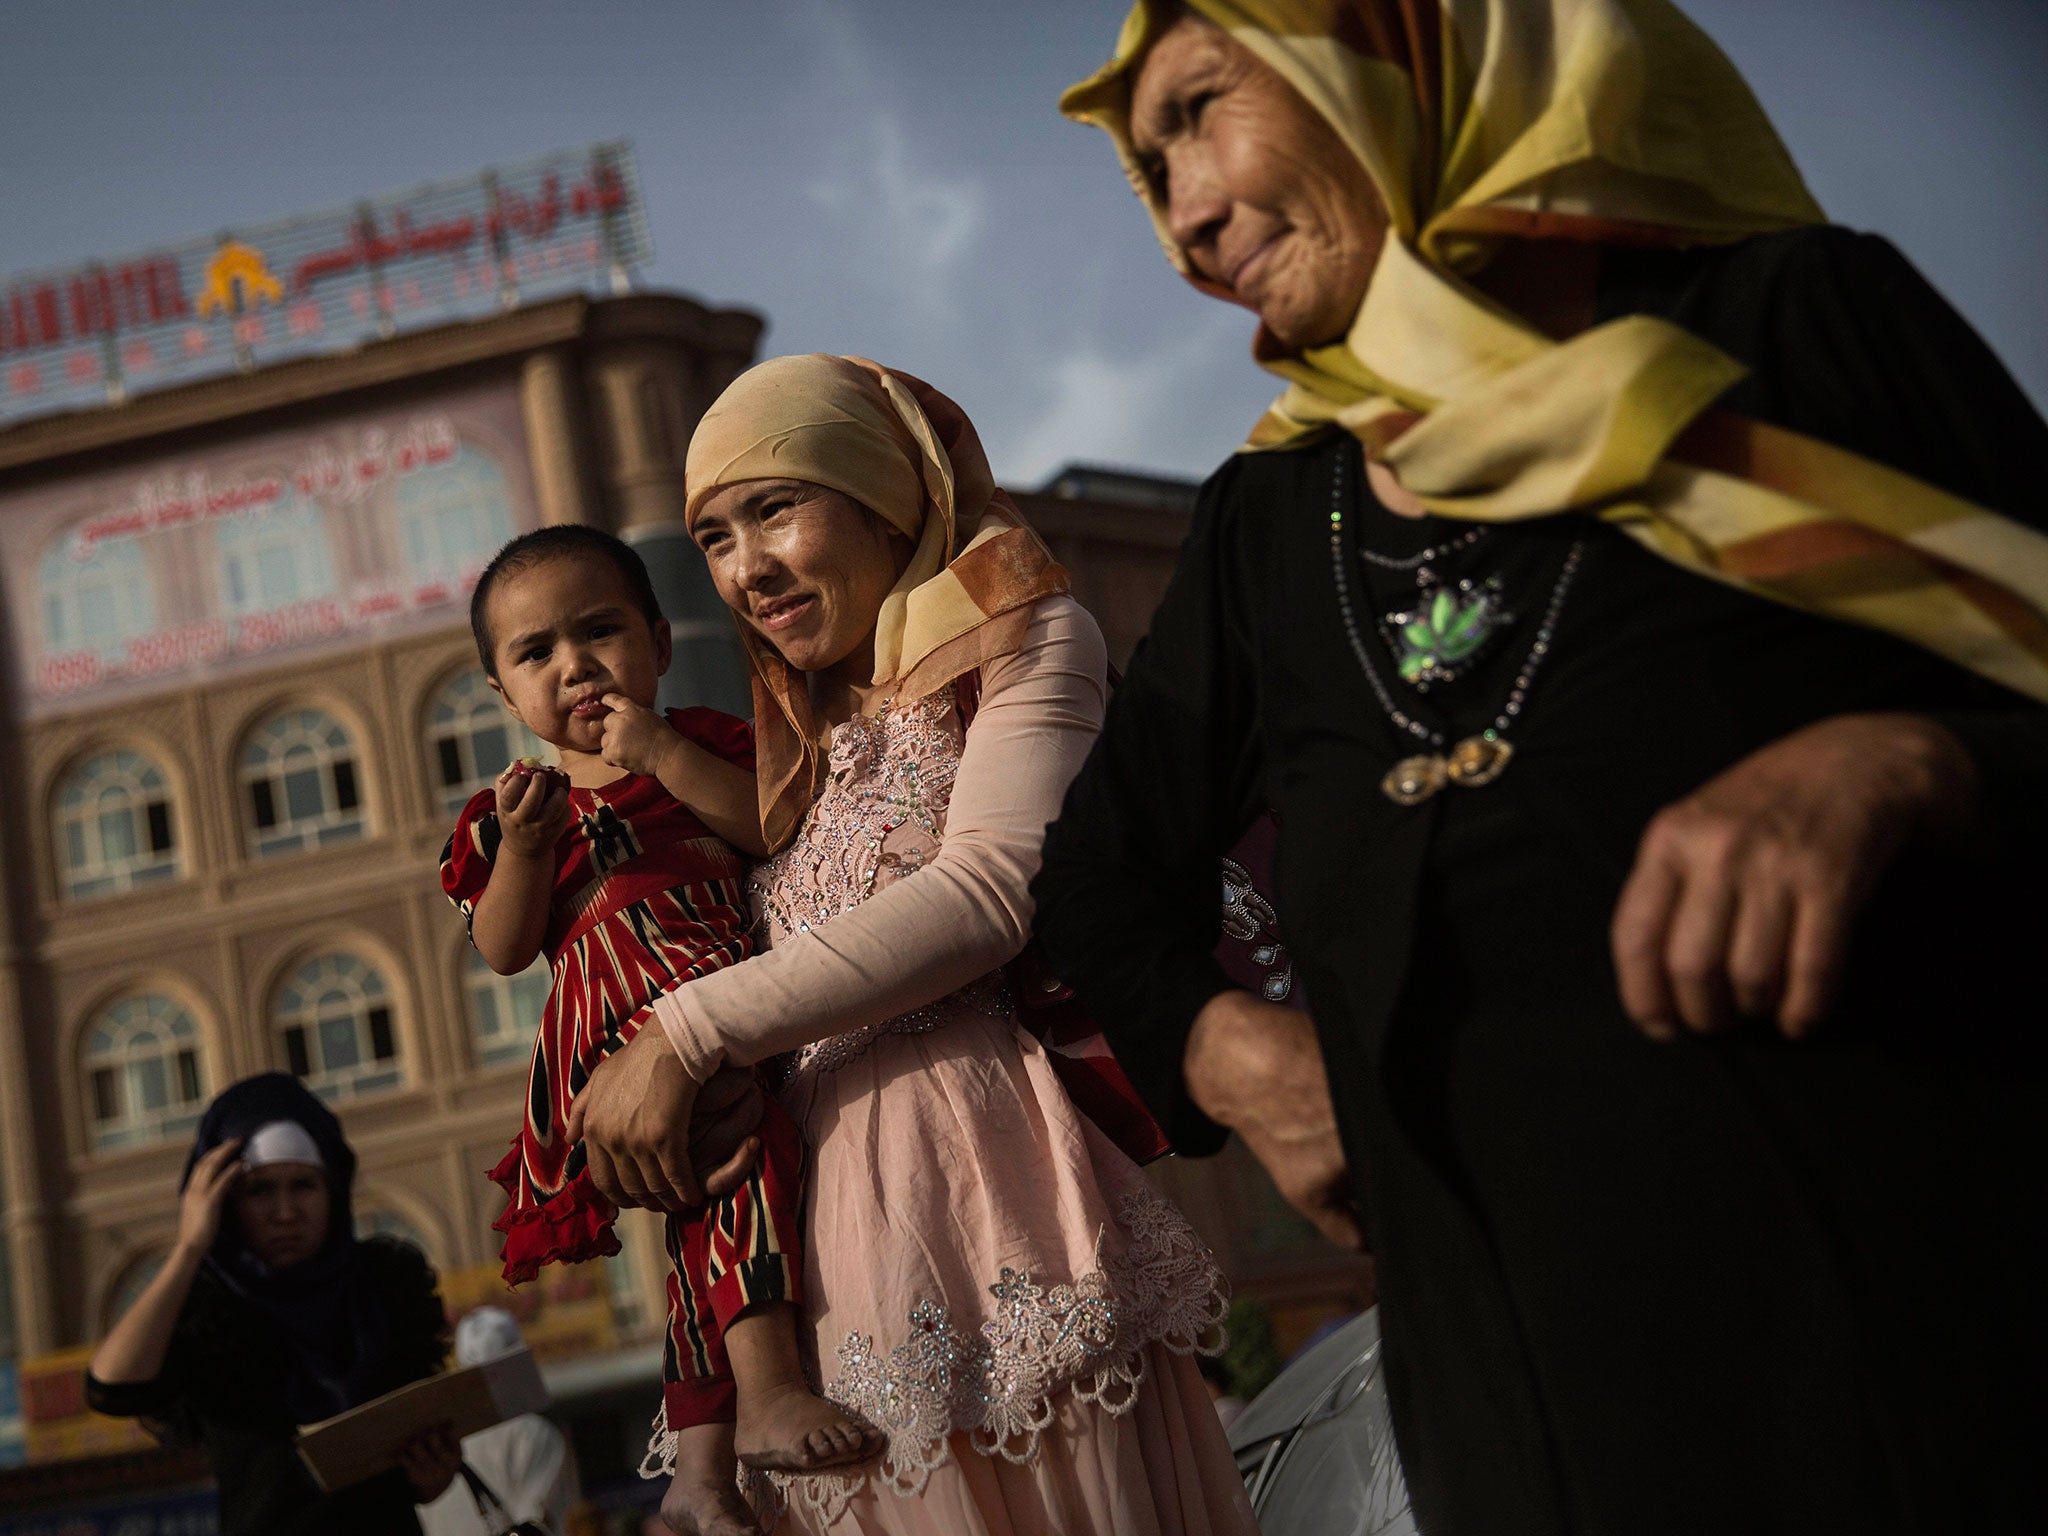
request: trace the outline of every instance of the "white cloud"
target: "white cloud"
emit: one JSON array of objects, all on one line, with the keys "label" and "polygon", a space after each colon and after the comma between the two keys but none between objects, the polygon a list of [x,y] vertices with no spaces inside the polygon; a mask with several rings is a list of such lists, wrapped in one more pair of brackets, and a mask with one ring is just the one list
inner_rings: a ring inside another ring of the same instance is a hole
[{"label": "white cloud", "polygon": [[875,290],[910,323],[949,321],[959,314],[959,284],[985,226],[988,195],[979,177],[945,168],[908,131],[896,105],[894,85],[857,28],[850,7],[822,2],[807,8],[810,34],[819,45],[818,72],[808,103],[833,123],[826,168],[804,188],[831,226],[814,232],[852,284]]},{"label": "white cloud", "polygon": [[[1036,393],[1045,403],[1015,431],[985,430],[999,479],[1020,486],[1037,485],[1068,463],[1083,462],[1200,475],[1237,447],[1253,422],[1245,392],[1247,323],[1236,311],[1222,311],[1150,350],[1111,354],[1093,341],[1079,341],[1035,370],[1042,380]],[[1253,387],[1253,397],[1276,392],[1261,383]]]},{"label": "white cloud", "polygon": [[[784,105],[807,159],[789,183],[811,220],[801,233],[807,284],[780,308],[776,349],[863,352],[929,379],[971,409],[1000,479],[1011,485],[1035,485],[1069,462],[1089,462],[1188,475],[1203,475],[1238,445],[1273,386],[1245,356],[1252,322],[1243,312],[1173,294],[1172,317],[1118,299],[1114,285],[1041,203],[1035,219],[1002,191],[1002,159],[984,140],[952,138],[932,129],[932,95],[912,87],[849,0],[809,0],[796,39],[803,60]],[[1127,231],[1153,290],[1169,294],[1175,281],[1153,254],[1139,221]]]},{"label": "white cloud", "polygon": [[834,177],[816,180],[806,189],[815,204],[840,218],[861,243],[903,275],[925,280],[959,271],[983,225],[986,196],[980,181],[969,175],[949,176],[917,166],[907,147],[903,127],[893,112],[876,108],[842,149],[842,157],[854,161]]}]

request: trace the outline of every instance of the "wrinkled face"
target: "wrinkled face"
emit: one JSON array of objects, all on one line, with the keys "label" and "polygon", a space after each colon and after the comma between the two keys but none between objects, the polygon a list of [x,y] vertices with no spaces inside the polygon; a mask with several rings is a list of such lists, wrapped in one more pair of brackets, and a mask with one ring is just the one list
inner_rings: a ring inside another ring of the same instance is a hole
[{"label": "wrinkled face", "polygon": [[910,544],[886,522],[846,494],[798,479],[752,480],[720,488],[700,509],[692,530],[723,601],[800,672],[823,672],[868,649],[882,604],[909,560]]},{"label": "wrinkled face", "polygon": [[326,1242],[330,1216],[329,1190],[321,1167],[296,1163],[274,1163],[244,1172],[233,1193],[233,1212],[245,1247],[271,1269],[287,1268],[314,1257]]},{"label": "wrinkled face", "polygon": [[558,556],[500,575],[489,594],[486,611],[497,675],[492,682],[513,713],[543,740],[565,751],[594,754],[601,748],[606,694],[613,692],[651,709],[671,654],[669,626],[649,623],[624,576],[610,560],[591,552]]},{"label": "wrinkled face", "polygon": [[1340,338],[1355,318],[1386,235],[1384,207],[1364,167],[1326,122],[1277,74],[1220,29],[1197,17],[1184,16],[1161,35],[1142,63],[1133,91],[1131,125],[1134,145],[1173,234],[1196,273],[1254,311],[1283,346],[1296,350]]}]

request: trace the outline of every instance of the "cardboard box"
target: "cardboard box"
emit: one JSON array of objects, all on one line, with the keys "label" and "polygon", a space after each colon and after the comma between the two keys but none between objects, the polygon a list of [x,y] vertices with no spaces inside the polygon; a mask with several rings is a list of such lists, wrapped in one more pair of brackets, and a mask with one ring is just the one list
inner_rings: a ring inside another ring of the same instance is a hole
[{"label": "cardboard box", "polygon": [[332,1491],[361,1481],[398,1465],[398,1449],[419,1434],[446,1422],[458,1440],[524,1413],[545,1409],[549,1399],[530,1349],[414,1382],[333,1418],[300,1429],[297,1444],[300,1455],[323,1490]]}]

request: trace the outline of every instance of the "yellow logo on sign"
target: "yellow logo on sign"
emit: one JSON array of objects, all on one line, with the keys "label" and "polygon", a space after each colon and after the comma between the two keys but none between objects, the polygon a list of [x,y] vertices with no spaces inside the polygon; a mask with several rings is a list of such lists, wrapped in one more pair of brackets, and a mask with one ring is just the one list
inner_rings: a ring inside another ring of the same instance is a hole
[{"label": "yellow logo on sign", "polygon": [[270,272],[262,254],[254,248],[237,241],[230,240],[223,243],[205,269],[205,285],[197,300],[198,313],[203,317],[215,311],[233,314],[262,302],[283,303],[283,286]]}]

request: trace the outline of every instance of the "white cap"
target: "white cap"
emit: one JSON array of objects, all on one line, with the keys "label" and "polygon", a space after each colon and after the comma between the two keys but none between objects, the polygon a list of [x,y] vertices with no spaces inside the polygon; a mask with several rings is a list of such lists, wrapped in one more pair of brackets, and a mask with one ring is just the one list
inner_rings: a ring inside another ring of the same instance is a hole
[{"label": "white cap", "polygon": [[252,1169],[274,1164],[290,1163],[325,1168],[324,1159],[310,1133],[296,1121],[278,1120],[265,1124],[247,1138],[242,1151],[241,1160],[245,1166]]},{"label": "white cap", "polygon": [[475,1365],[513,1353],[525,1346],[519,1323],[508,1310],[487,1305],[474,1308],[461,1318],[455,1330],[454,1347],[456,1363],[460,1366]]}]

